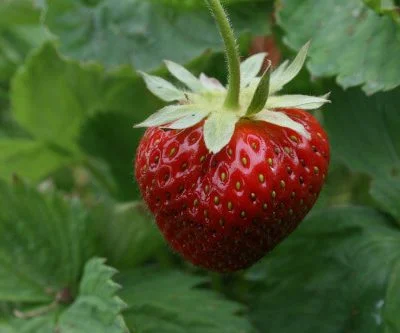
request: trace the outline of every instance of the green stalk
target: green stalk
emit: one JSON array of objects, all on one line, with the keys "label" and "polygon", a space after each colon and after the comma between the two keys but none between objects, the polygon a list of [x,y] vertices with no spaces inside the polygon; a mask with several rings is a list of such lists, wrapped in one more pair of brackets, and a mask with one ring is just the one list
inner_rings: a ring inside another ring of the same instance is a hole
[{"label": "green stalk", "polygon": [[234,34],[227,15],[219,0],[206,0],[214,16],[218,26],[225,45],[225,52],[228,64],[229,75],[228,80],[228,93],[224,104],[226,108],[234,110],[239,109],[240,80],[240,59],[237,45]]}]

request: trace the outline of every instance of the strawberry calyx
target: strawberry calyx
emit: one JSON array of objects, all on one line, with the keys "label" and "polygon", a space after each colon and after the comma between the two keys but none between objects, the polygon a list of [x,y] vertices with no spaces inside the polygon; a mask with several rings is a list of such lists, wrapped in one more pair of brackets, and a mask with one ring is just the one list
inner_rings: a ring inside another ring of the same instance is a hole
[{"label": "strawberry calyx", "polygon": [[310,43],[305,44],[291,63],[285,61],[273,71],[268,68],[262,76],[258,76],[267,54],[263,53],[255,54],[236,66],[237,50],[230,27],[228,19],[218,0],[207,0],[218,24],[225,43],[228,61],[229,75],[228,87],[224,87],[217,79],[209,77],[202,73],[198,78],[181,65],[170,61],[164,61],[168,71],[185,86],[178,87],[160,77],[139,72],[144,78],[147,88],[155,95],[166,102],[176,102],[161,109],[134,127],[152,127],[156,126],[167,129],[182,129],[189,128],[204,120],[204,139],[207,149],[213,153],[217,153],[227,145],[233,136],[236,124],[240,119],[244,118],[271,123],[275,125],[292,129],[308,139],[310,135],[303,125],[278,110],[286,108],[296,108],[308,110],[319,109],[324,103],[329,103],[328,94],[319,97],[304,95],[279,95],[278,93],[288,83],[295,78],[302,68],[305,62]]}]

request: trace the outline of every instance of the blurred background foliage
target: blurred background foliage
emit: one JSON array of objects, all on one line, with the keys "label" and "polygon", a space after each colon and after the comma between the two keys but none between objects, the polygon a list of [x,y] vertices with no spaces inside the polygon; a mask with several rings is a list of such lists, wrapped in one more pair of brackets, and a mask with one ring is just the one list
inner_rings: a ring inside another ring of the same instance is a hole
[{"label": "blurred background foliage", "polygon": [[306,68],[286,90],[307,94],[319,94],[331,90],[332,104],[315,114],[327,130],[332,144],[332,162],[327,183],[316,206],[297,231],[255,266],[244,272],[223,276],[207,273],[184,262],[166,247],[141,201],[133,176],[133,159],[142,131],[131,127],[162,105],[146,89],[136,70],[144,70],[167,76],[162,60],[167,59],[186,65],[195,75],[204,72],[225,81],[226,74],[221,42],[212,18],[201,0],[0,0],[0,333],[87,333],[96,332],[187,333],[283,333],[300,332],[339,333],[400,332],[400,3],[396,0],[224,0],[236,32],[243,57],[265,50],[274,64],[293,56],[302,44],[311,39],[312,45]]}]

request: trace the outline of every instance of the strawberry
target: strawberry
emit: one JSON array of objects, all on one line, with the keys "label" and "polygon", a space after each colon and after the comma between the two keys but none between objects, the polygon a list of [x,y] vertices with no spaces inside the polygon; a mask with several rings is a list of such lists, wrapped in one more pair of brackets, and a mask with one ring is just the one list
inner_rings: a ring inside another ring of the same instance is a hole
[{"label": "strawberry", "polygon": [[136,167],[136,176],[145,200],[156,217],[158,226],[174,249],[195,264],[212,270],[223,271],[233,271],[249,266],[260,258],[294,230],[314,204],[327,172],[329,157],[329,148],[326,134],[314,117],[304,111],[296,109],[288,109],[283,111],[286,115],[300,122],[312,134],[310,140],[302,138],[295,131],[267,123],[243,120],[237,123],[234,134],[227,146],[217,154],[210,153],[204,143],[202,123],[182,131],[172,130],[165,130],[155,127],[148,129],[142,140],[137,154]]},{"label": "strawberry", "polygon": [[[304,64],[309,43],[304,46],[291,64],[285,62],[272,72],[268,69],[261,77],[257,77],[265,59],[265,54],[256,54],[239,64],[232,36],[226,36],[226,30],[221,29],[227,47],[230,75],[228,89],[219,82],[202,74],[198,78],[176,63],[166,62],[167,69],[188,88],[180,89],[162,78],[142,73],[148,89],[165,101],[179,103],[166,106],[136,127],[149,127],[142,138],[137,153],[135,165],[135,174],[144,200],[154,215],[159,228],[172,248],[194,264],[217,272],[230,272],[249,267],[272,249],[295,229],[313,206],[323,185],[329,162],[329,145],[327,135],[314,117],[304,110],[316,109],[328,102],[327,95],[320,97],[300,95],[276,95],[285,85],[297,75]],[[222,8],[217,0],[209,0],[218,23],[227,23]]]}]

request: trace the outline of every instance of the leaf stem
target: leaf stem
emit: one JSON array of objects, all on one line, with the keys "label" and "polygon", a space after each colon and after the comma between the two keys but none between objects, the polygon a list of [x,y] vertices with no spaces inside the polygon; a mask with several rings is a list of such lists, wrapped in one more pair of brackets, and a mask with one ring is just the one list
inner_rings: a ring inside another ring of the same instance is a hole
[{"label": "leaf stem", "polygon": [[58,303],[55,299],[53,302],[48,305],[34,309],[34,310],[23,312],[16,309],[14,311],[14,316],[20,319],[28,319],[37,317],[42,316],[48,313],[54,309],[58,306]]},{"label": "leaf stem", "polygon": [[228,80],[228,91],[224,106],[229,109],[235,110],[239,108],[240,80],[240,60],[238,48],[235,38],[234,33],[225,10],[221,4],[220,0],[206,0],[213,14],[218,26],[225,45],[225,52],[228,64],[229,75]]}]

